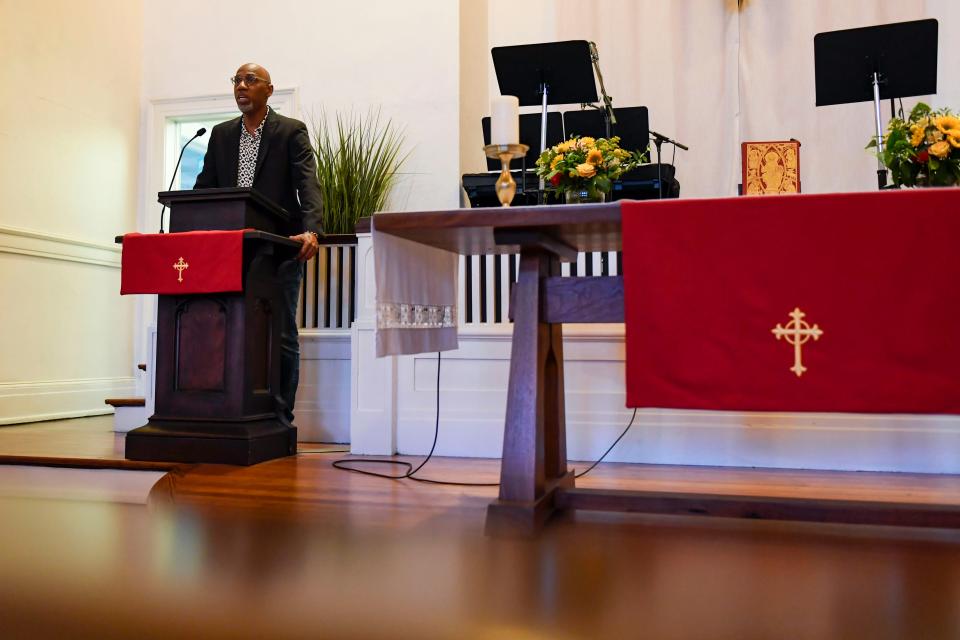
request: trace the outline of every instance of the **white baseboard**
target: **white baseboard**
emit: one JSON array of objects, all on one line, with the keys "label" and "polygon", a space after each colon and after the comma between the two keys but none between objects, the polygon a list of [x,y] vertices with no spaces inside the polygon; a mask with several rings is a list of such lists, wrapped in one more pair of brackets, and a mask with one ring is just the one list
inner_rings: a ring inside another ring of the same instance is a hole
[{"label": "white baseboard", "polygon": [[134,377],[115,377],[72,380],[40,381],[20,383],[0,383],[0,425],[12,424],[109,414],[113,412],[113,408],[103,402],[109,397],[129,397],[134,395],[136,385]]},{"label": "white baseboard", "polygon": [[[764,414],[667,411],[668,410],[640,410],[630,431],[607,457],[606,461],[657,464],[784,468],[827,470],[960,474],[960,418],[952,416],[886,416],[827,414]],[[466,413],[442,408],[436,456],[498,458],[502,453],[503,417],[476,418]],[[567,414],[567,447],[569,460],[592,461],[599,458],[627,426],[632,412],[626,412],[616,421],[586,414]],[[433,440],[435,413],[421,410],[404,413],[398,424],[398,453],[410,455],[426,455]]]},{"label": "white baseboard", "polygon": [[[610,461],[638,463],[960,474],[960,416],[724,412],[646,409],[639,411],[633,427],[606,459]],[[440,432],[435,455],[495,458],[501,456],[511,338],[501,327],[461,332],[459,350],[442,354]],[[628,424],[632,411],[624,407],[623,333],[601,328],[565,328],[565,356],[567,448],[569,460],[593,461],[601,456]],[[428,453],[434,434],[436,393],[436,354],[398,358],[397,451],[402,454],[421,455]]]},{"label": "white baseboard", "polygon": [[344,443],[350,441],[350,390],[351,354],[351,335],[349,329],[300,331],[301,352],[300,375],[296,406],[294,410],[298,441],[303,442],[333,442]]}]

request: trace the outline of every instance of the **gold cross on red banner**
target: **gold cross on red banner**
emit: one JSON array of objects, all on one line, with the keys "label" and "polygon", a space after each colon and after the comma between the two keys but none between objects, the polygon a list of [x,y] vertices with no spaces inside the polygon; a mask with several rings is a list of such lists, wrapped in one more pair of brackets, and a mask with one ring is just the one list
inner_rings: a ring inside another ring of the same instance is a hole
[{"label": "gold cross on red banner", "polygon": [[824,333],[815,323],[812,327],[803,319],[806,314],[796,307],[789,315],[792,319],[786,326],[782,326],[778,323],[772,332],[779,341],[783,337],[789,344],[793,345],[795,358],[792,369],[799,378],[808,369],[802,365],[802,345],[812,338],[816,341]]},{"label": "gold cross on red banner", "polygon": [[185,269],[189,268],[189,264],[185,262],[183,257],[181,256],[178,261],[172,265],[174,269],[178,271],[178,282],[183,282],[183,278],[182,276]]}]

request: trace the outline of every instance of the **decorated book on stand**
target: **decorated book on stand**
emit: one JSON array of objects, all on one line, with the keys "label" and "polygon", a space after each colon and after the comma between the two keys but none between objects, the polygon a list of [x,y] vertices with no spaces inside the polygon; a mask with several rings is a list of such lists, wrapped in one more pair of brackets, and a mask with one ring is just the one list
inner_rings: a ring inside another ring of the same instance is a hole
[{"label": "decorated book on stand", "polygon": [[801,192],[800,167],[800,142],[795,139],[785,141],[767,141],[745,142],[741,144],[742,166],[742,195],[788,194]]}]

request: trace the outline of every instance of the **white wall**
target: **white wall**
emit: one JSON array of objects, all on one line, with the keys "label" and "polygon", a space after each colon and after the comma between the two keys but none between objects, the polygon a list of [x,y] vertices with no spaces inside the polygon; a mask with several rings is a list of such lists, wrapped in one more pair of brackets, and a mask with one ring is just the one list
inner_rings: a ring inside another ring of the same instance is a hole
[{"label": "white wall", "polygon": [[[690,145],[690,152],[678,152],[676,163],[683,197],[735,196],[740,177],[740,141],[798,138],[802,143],[801,169],[804,192],[867,191],[876,186],[876,159],[863,150],[874,130],[871,103],[816,108],[815,104],[813,38],[819,32],[933,17],[940,21],[938,95],[924,98],[939,106],[960,107],[960,80],[956,73],[960,43],[949,35],[960,17],[960,4],[954,0],[803,0],[747,0],[739,10],[735,0],[529,0],[519,3],[508,0],[488,0],[488,47],[472,47],[470,55],[482,55],[487,65],[488,95],[464,95],[463,113],[479,109],[486,116],[490,96],[499,93],[489,51],[489,47],[580,39],[596,41],[606,88],[617,106],[649,106],[651,128]],[[464,171],[483,171],[483,155],[463,129]],[[908,110],[916,99],[903,100]]]},{"label": "white wall", "polygon": [[138,152],[141,44],[141,6],[124,0],[91,0],[80,4],[63,0],[0,3],[0,57],[5,63],[0,88],[0,263],[0,424],[109,412],[103,401],[106,397],[132,394],[135,368],[131,345],[133,327],[132,302],[119,297],[119,252],[112,237],[135,227]]},{"label": "white wall", "polygon": [[[605,87],[618,107],[648,105],[651,127],[690,146],[692,152],[676,156],[683,196],[700,196],[736,193],[737,165],[733,162],[717,162],[718,158],[730,158],[737,150],[736,11],[731,11],[720,1],[674,0],[668,3],[650,0],[528,0],[520,4],[505,0],[489,0],[487,62],[489,95],[500,94],[489,49],[493,47],[582,39],[597,42]],[[482,150],[478,150],[465,170],[482,170]],[[560,105],[557,110],[575,110],[579,105]],[[539,111],[534,107],[526,107],[525,112]]]},{"label": "white wall", "polygon": [[489,114],[489,70],[490,64],[488,22],[488,0],[460,0],[460,18],[459,31],[460,49],[459,53],[460,111],[460,173],[482,172],[486,170],[482,131],[480,123],[482,118]]},{"label": "white wall", "polygon": [[335,1],[277,0],[268,4],[252,0],[196,2],[192,0],[145,0],[144,77],[144,101],[178,97],[231,93],[227,79],[242,63],[255,62],[269,69],[276,88],[298,87],[302,118],[309,124],[311,115],[353,108],[363,113],[374,107],[406,130],[407,147],[412,151],[392,205],[400,209],[433,209],[455,207],[459,201],[459,76],[458,3],[451,0],[368,0],[360,4]]},{"label": "white wall", "polygon": [[[279,0],[269,4],[248,0],[198,3],[186,0],[146,0],[144,15],[143,97],[145,136],[154,136],[154,114],[163,100],[196,96],[230,95],[227,79],[242,63],[255,62],[269,69],[276,89],[297,89],[299,117],[308,123],[322,112],[378,109],[404,131],[410,155],[388,208],[414,210],[453,208],[459,205],[459,134],[460,74],[459,3],[452,0],[369,0],[359,4],[334,1]],[[349,435],[349,389],[350,349],[348,331],[304,331],[301,335],[301,379],[296,410],[301,441],[345,441]],[[153,225],[152,196],[165,182],[155,148],[145,150],[142,196],[146,213],[141,224]],[[149,321],[150,310],[145,306],[143,326]]]},{"label": "white wall", "polygon": [[[821,32],[929,18],[939,19],[938,95],[903,99],[907,114],[918,99],[939,106],[960,107],[960,79],[956,72],[960,46],[951,35],[951,27],[960,17],[960,3],[923,0],[904,0],[897,2],[882,2],[875,0],[846,0],[842,2],[814,0],[805,2],[751,2],[742,13],[740,22],[741,136],[743,140],[762,140],[796,138],[801,141],[801,175],[804,192],[868,191],[876,189],[877,159],[863,149],[876,131],[873,102],[815,107],[814,35]],[[882,113],[884,125],[890,116],[889,101],[883,101]]]}]

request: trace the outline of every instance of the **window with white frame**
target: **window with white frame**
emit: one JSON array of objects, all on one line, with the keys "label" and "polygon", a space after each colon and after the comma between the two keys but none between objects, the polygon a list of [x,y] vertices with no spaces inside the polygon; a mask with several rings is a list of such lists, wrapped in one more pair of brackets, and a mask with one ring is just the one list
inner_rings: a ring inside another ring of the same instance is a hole
[{"label": "window with white frame", "polygon": [[[155,101],[153,105],[155,125],[161,129],[155,133],[163,140],[158,150],[160,162],[154,166],[161,170],[157,191],[166,189],[173,178],[172,190],[191,189],[203,165],[203,160],[213,126],[239,115],[232,93],[220,95]],[[297,97],[295,89],[278,89],[271,98],[270,106],[279,113],[297,117]],[[207,130],[206,134],[191,142],[184,151],[182,160],[176,175],[173,174],[181,148],[201,127]]]},{"label": "window with white frame", "polygon": [[[217,124],[235,117],[236,113],[226,113],[182,116],[175,116],[168,118],[167,127],[171,130],[166,137],[175,144],[176,153],[179,154],[179,150],[201,128],[206,128],[206,133],[194,141],[184,150],[181,164],[173,182],[173,190],[191,189],[203,166],[203,162],[212,128]],[[172,165],[164,172],[168,175],[174,170]]]}]

